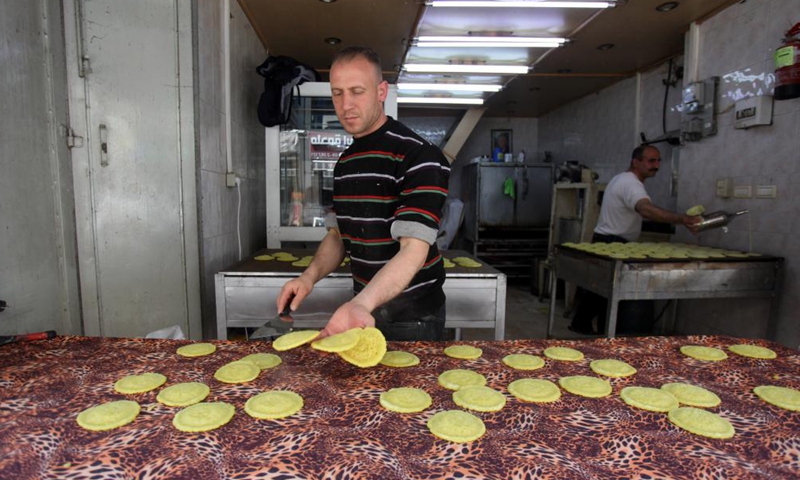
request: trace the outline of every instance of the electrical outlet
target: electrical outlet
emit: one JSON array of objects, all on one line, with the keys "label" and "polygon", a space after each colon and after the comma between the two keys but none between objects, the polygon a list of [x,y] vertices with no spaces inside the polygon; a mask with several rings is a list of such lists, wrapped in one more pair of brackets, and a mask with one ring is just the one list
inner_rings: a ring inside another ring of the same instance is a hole
[{"label": "electrical outlet", "polygon": [[752,186],[748,185],[737,185],[734,189],[734,198],[752,198]]},{"label": "electrical outlet", "polygon": [[237,177],[235,173],[231,172],[227,173],[226,174],[226,187],[236,187],[236,179]]},{"label": "electrical outlet", "polygon": [[716,180],[716,196],[722,198],[728,198],[732,196],[733,187],[731,178],[721,178]]},{"label": "electrical outlet", "polygon": [[774,185],[760,185],[756,187],[756,198],[768,199],[772,199],[776,198],[777,194],[777,187]]}]

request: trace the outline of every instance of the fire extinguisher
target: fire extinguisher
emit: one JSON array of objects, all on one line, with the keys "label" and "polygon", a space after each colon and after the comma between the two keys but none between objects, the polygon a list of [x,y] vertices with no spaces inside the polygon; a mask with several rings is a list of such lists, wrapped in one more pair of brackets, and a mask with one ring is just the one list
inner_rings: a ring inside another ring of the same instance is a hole
[{"label": "fire extinguisher", "polygon": [[796,23],[791,29],[786,32],[785,37],[782,41],[784,45],[776,50],[774,55],[775,63],[775,79],[774,100],[780,100],[791,99],[800,97],[800,23]]}]

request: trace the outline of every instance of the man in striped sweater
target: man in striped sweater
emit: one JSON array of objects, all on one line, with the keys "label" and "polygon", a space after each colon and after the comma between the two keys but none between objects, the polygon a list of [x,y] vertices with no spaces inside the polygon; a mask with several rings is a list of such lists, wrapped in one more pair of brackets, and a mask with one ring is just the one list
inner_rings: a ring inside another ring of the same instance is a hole
[{"label": "man in striped sweater", "polygon": [[337,309],[320,336],[336,334],[355,327],[377,326],[389,340],[444,340],[445,298],[442,288],[445,278],[442,258],[435,243],[447,190],[450,171],[449,164],[440,150],[385,114],[383,103],[388,95],[388,83],[383,80],[380,60],[374,51],[365,47],[350,47],[341,51],[333,61],[330,74],[331,92],[336,113],[344,129],[354,137],[353,143],[341,156],[334,170],[333,214],[325,221],[329,231],[321,243],[312,262],[300,277],[285,284],[277,300],[278,312],[289,302],[291,310],[295,310],[318,282],[336,268],[347,254],[351,258],[355,297]]}]

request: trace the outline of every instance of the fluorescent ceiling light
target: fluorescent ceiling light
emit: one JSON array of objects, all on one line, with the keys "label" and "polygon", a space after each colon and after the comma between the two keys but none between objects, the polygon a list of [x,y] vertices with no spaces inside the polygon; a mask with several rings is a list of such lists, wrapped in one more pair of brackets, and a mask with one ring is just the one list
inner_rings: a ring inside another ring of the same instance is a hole
[{"label": "fluorescent ceiling light", "polygon": [[454,64],[406,64],[402,67],[408,72],[417,73],[472,73],[481,74],[524,74],[528,72],[528,66],[524,65],[476,65]]},{"label": "fluorescent ceiling light", "polygon": [[397,103],[431,104],[459,104],[478,105],[482,105],[484,101],[480,98],[464,98],[442,97],[397,97]]},{"label": "fluorescent ceiling light", "polygon": [[495,43],[493,42],[506,43],[518,42],[525,43],[564,43],[568,39],[559,37],[524,37],[502,36],[419,36],[416,41],[425,42],[459,42],[470,43],[474,42],[481,43]]},{"label": "fluorescent ceiling light", "polygon": [[495,1],[459,1],[437,0],[429,0],[425,5],[435,7],[489,7],[493,8],[500,7],[527,8],[593,8],[600,9],[613,7],[616,2],[608,1],[588,1],[584,2],[576,1],[526,1],[522,0],[516,1],[507,1],[503,0]]},{"label": "fluorescent ceiling light", "polygon": [[446,48],[554,48],[559,47],[563,44],[556,42],[547,43],[543,42],[530,42],[526,43],[520,42],[488,42],[484,43],[478,42],[418,42],[413,46],[425,48],[427,47]]},{"label": "fluorescent ceiling light", "polygon": [[421,90],[444,91],[461,91],[484,92],[497,92],[502,89],[502,85],[474,84],[459,84],[437,83],[397,83],[397,90]]}]

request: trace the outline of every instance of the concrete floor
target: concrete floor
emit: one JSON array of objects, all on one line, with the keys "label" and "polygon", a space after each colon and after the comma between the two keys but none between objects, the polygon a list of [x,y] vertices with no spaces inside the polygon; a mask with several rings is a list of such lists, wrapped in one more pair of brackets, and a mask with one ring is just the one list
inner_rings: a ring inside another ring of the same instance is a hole
[{"label": "concrete floor", "polygon": [[[549,299],[545,298],[541,303],[536,295],[531,294],[529,282],[509,282],[507,289],[505,327],[505,340],[526,339],[543,339],[547,337],[547,331],[549,308]],[[567,329],[570,319],[563,317],[563,300],[559,299],[556,306],[556,315],[553,333],[553,338],[574,339],[594,338],[572,332]],[[462,334],[463,340],[494,340],[494,329],[463,329]]]}]

